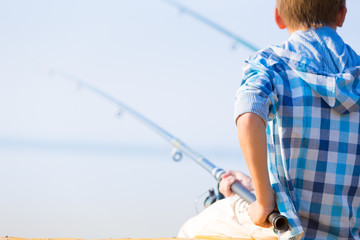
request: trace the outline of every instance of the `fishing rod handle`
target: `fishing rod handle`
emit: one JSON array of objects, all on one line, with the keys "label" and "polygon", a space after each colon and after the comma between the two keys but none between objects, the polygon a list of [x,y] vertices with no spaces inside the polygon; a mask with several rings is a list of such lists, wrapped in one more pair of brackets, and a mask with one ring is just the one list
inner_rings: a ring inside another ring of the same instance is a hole
[{"label": "fishing rod handle", "polygon": [[236,193],[238,195],[243,199],[250,204],[256,201],[256,198],[254,194],[253,194],[240,183],[241,182],[236,181],[231,185],[230,189],[231,187],[232,192]]},{"label": "fishing rod handle", "polygon": [[279,213],[277,210],[273,210],[275,211],[271,212],[267,218],[267,222],[268,221],[273,225],[276,230],[281,231],[287,231],[289,227],[287,218]]},{"label": "fishing rod handle", "polygon": [[[288,230],[288,221],[285,216],[281,215],[278,211],[272,211],[267,218],[267,222],[268,221],[273,225],[276,230],[280,231],[284,231]],[[256,196],[243,186],[240,182],[236,181],[230,187],[233,192],[237,194],[243,199],[250,204],[256,201]]]}]

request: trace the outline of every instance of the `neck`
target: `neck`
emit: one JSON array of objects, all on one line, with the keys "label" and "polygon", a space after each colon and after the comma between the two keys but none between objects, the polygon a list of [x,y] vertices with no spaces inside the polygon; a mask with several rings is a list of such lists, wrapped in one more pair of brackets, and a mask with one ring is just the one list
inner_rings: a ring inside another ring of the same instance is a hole
[{"label": "neck", "polygon": [[[303,27],[300,27],[296,28],[287,28],[288,31],[290,35],[294,32],[297,31],[306,31],[310,29],[308,28]],[[327,25],[327,27],[330,27],[336,31],[337,30],[337,26],[335,25]],[[324,27],[326,26],[322,26],[320,27]]]}]

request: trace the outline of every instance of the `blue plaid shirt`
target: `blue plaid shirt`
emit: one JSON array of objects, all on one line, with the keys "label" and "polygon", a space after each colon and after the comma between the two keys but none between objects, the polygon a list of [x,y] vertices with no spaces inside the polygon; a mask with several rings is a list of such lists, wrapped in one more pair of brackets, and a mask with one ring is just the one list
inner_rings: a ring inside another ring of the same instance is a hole
[{"label": "blue plaid shirt", "polygon": [[245,62],[242,84],[238,90],[235,106],[235,119],[240,115],[247,112],[257,113],[267,124],[268,162],[270,178],[280,213],[289,218],[290,230],[279,235],[280,239],[298,239],[302,237],[306,239],[360,239],[360,72],[360,57],[337,35],[336,31],[328,27],[306,31],[296,31],[282,46],[273,46],[258,52]]}]

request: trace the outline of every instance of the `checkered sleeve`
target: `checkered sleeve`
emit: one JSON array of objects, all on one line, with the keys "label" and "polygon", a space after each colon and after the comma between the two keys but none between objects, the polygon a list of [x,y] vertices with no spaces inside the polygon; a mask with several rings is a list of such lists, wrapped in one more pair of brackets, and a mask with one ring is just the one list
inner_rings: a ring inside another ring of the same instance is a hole
[{"label": "checkered sleeve", "polygon": [[256,56],[245,61],[245,65],[243,74],[242,81],[240,88],[236,91],[236,98],[234,110],[234,120],[236,121],[239,116],[245,113],[250,112],[254,113],[261,117],[265,123],[274,117],[276,112],[276,108],[278,101],[276,90],[273,83],[274,75],[268,67],[264,58]]}]

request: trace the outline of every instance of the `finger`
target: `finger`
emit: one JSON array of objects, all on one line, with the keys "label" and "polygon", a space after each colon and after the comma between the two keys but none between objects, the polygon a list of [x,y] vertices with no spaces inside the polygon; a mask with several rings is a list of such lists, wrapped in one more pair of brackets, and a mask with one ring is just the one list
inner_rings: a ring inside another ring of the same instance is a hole
[{"label": "finger", "polygon": [[236,178],[234,176],[230,176],[221,180],[219,187],[219,191],[226,197],[228,197],[234,195],[230,188],[232,184],[236,181]]},{"label": "finger", "polygon": [[271,224],[270,222],[266,220],[262,222],[255,224],[257,225],[264,228],[268,228],[272,226],[272,222]]},{"label": "finger", "polygon": [[265,228],[269,228],[273,226],[272,224],[267,221],[263,227]]},{"label": "finger", "polygon": [[237,180],[234,176],[230,176],[226,178],[223,180],[223,186],[231,191],[230,189],[232,184]]},{"label": "finger", "polygon": [[223,179],[229,177],[229,176],[233,176],[234,175],[232,171],[228,171],[226,172],[222,175],[222,177]]},{"label": "finger", "polygon": [[219,188],[220,192],[226,196],[230,191],[230,187],[229,182],[227,179],[223,179],[220,183]]},{"label": "finger", "polygon": [[263,223],[260,224],[254,223],[255,225],[265,228],[273,227],[271,226],[273,225],[267,222]]},{"label": "finger", "polygon": [[226,180],[230,185],[233,184],[236,180],[237,179],[233,176],[229,176]]},{"label": "finger", "polygon": [[256,225],[264,228],[268,228],[272,226],[272,223],[268,222],[267,220],[263,221],[262,221],[258,219],[253,219],[253,218],[251,214],[249,214],[251,221]]}]

